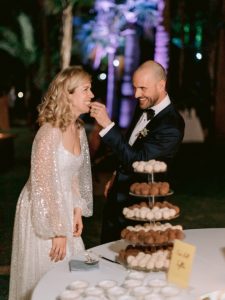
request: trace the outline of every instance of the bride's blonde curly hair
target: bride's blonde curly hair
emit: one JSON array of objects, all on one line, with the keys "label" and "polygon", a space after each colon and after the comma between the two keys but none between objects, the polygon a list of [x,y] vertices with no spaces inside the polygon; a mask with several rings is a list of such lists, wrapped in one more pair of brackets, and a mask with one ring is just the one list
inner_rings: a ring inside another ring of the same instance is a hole
[{"label": "bride's blonde curly hair", "polygon": [[38,107],[39,116],[38,117],[38,122],[40,126],[46,123],[50,123],[53,127],[57,127],[64,131],[73,121],[72,106],[68,98],[68,94],[73,94],[75,90],[85,79],[89,79],[91,82],[91,76],[80,66],[71,66],[59,72],[50,84],[48,89],[46,93],[43,98],[42,103]]}]

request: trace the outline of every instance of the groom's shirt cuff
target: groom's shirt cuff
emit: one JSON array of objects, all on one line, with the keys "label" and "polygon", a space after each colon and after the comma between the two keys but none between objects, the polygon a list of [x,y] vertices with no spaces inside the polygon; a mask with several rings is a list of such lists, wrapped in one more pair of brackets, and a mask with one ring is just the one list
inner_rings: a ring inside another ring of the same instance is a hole
[{"label": "groom's shirt cuff", "polygon": [[111,123],[106,127],[102,129],[99,133],[99,134],[102,138],[107,132],[108,134],[108,131],[116,124],[113,122]]}]

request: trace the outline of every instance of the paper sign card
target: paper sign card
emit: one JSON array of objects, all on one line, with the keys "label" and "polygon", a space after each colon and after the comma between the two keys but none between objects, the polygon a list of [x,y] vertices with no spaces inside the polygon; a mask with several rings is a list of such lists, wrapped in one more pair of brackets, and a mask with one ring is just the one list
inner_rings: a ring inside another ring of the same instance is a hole
[{"label": "paper sign card", "polygon": [[193,245],[183,242],[179,240],[175,240],[170,265],[167,276],[168,276],[168,281],[176,284],[183,288],[184,288],[188,287],[190,274],[191,273],[193,260],[196,249],[197,248]]}]

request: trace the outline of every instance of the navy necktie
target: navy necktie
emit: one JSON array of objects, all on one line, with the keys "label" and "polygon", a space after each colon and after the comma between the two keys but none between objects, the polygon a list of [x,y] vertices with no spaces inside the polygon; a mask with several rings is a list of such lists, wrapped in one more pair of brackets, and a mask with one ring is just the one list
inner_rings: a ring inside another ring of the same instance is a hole
[{"label": "navy necktie", "polygon": [[154,117],[155,113],[156,112],[152,109],[151,108],[143,110],[143,112],[146,112],[147,116],[147,120],[149,121],[150,120]]}]

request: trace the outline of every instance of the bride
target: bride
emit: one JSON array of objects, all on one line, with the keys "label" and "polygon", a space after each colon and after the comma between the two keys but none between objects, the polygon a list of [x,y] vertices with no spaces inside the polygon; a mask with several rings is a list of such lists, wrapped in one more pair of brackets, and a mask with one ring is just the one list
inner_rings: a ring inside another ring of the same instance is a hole
[{"label": "bride", "polygon": [[34,139],[32,148],[30,176],[21,193],[17,204],[14,227],[11,266],[9,300],[30,300],[32,292],[36,284],[46,271],[53,267],[55,263],[74,255],[85,248],[81,239],[82,227],[82,215],[87,217],[92,215],[93,207],[92,185],[89,152],[85,130],[79,117],[81,114],[89,112],[91,100],[94,96],[91,90],[91,77],[80,67],[74,66],[63,70],[57,75],[50,85],[39,107],[39,116],[38,121],[41,126]]}]

